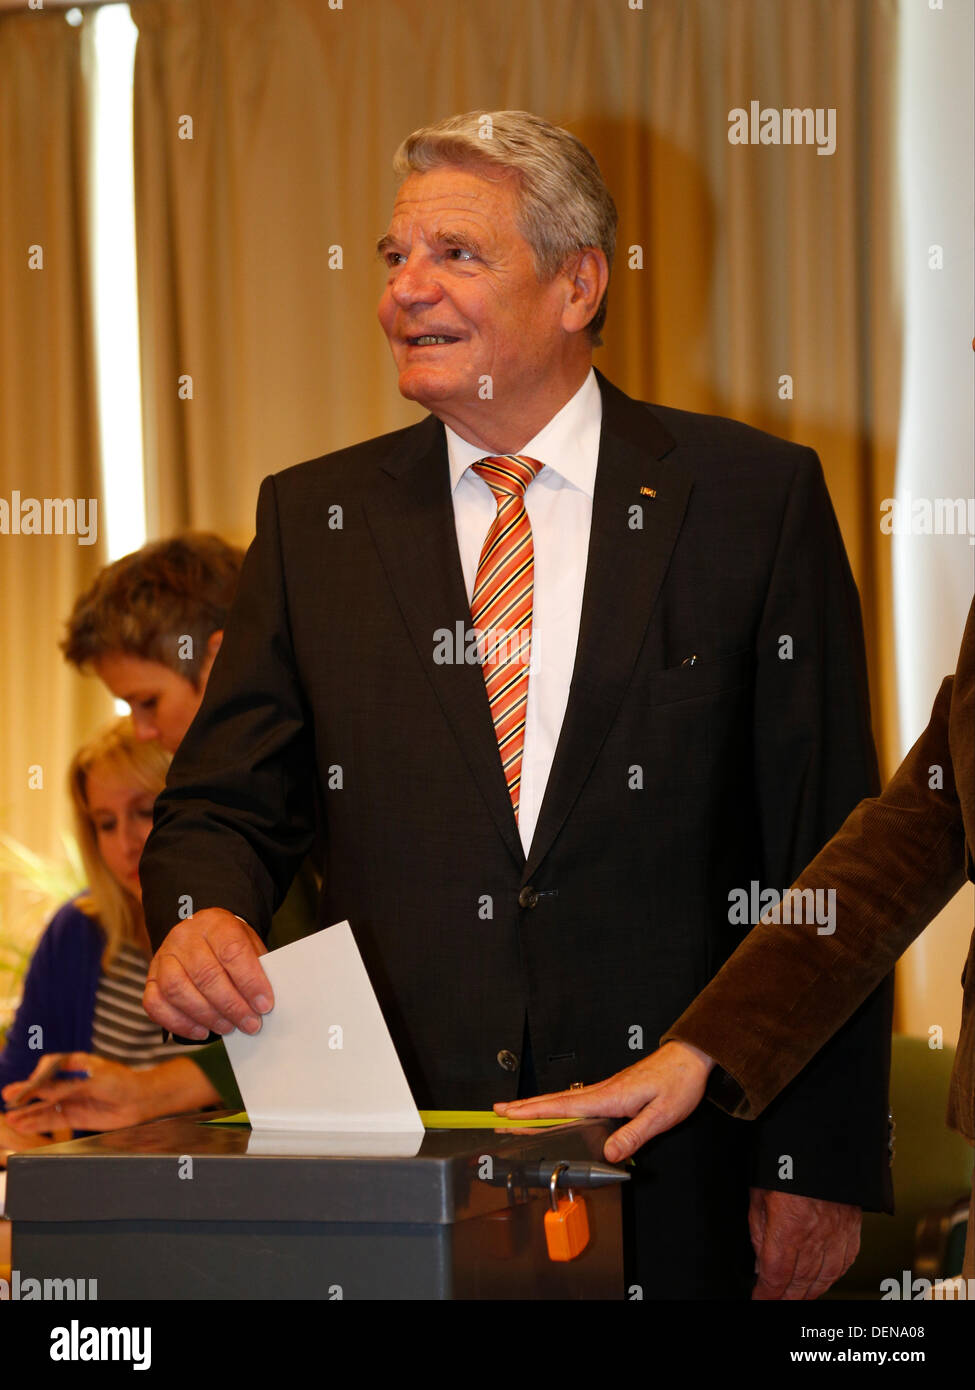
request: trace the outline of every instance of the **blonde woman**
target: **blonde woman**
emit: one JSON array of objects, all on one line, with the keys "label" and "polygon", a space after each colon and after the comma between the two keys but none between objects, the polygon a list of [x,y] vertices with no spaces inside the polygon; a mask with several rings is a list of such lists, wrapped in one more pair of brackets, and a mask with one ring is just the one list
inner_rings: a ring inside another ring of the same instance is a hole
[{"label": "blonde woman", "polygon": [[[151,953],[142,912],[138,863],[152,823],[153,802],[163,786],[170,757],[157,743],[138,740],[130,717],[115,720],[77,752],[68,775],[79,844],[88,879],[88,889],[58,910],[39,942],[27,975],[23,997],[0,1060],[0,1148],[13,1149],[40,1143],[65,1130],[100,1130],[135,1124],[157,1115],[201,1108],[219,1102],[218,1094],[182,1046],[163,1043],[160,1028],[147,1017],[140,1003]],[[30,1105],[14,1110],[35,1075],[46,1075],[51,1067],[74,1078],[48,1080]]]}]

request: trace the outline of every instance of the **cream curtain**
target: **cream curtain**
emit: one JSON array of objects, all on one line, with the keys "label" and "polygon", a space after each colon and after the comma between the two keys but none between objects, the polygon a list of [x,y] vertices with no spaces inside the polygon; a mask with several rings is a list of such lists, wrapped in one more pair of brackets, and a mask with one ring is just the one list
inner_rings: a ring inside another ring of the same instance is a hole
[{"label": "cream curtain", "polygon": [[[140,33],[136,59],[137,203],[151,530],[160,534],[191,523],[249,539],[258,480],[270,471],[412,421],[417,408],[401,400],[374,309],[383,279],[371,248],[387,221],[395,186],[389,160],[401,137],[417,126],[458,110],[526,107],[569,126],[595,151],[619,206],[621,226],[606,342],[596,361],[623,389],[643,398],[735,416],[818,448],[838,513],[865,609],[878,744],[889,767],[895,738],[889,562],[878,528],[879,502],[892,491],[899,371],[898,306],[891,234],[895,5],[879,0],[648,0],[643,9],[604,0],[495,0],[484,6],[445,0],[355,0],[336,10],[321,0],[141,0],[132,8]],[[764,106],[835,109],[836,153],[821,157],[812,146],[731,145],[728,112],[756,99]],[[792,400],[779,397],[782,376],[792,377]]]},{"label": "cream curtain", "polygon": [[[31,11],[0,17],[0,264],[2,271],[0,326],[0,496],[10,509],[31,526],[29,498],[49,505],[48,524],[66,526],[71,511],[57,504],[80,498],[86,503],[100,499],[88,264],[86,42],[83,32],[66,24],[63,13]],[[0,690],[0,828],[42,855],[61,855],[59,832],[69,826],[65,780],[68,762],[80,740],[111,712],[111,704],[92,681],[84,681],[64,663],[56,644],[77,591],[89,583],[105,557],[96,531],[94,544],[81,544],[77,534],[0,534],[0,630],[4,662]],[[9,878],[0,874],[0,1022],[8,989],[6,967],[15,961],[29,917],[30,895],[15,890]]]}]

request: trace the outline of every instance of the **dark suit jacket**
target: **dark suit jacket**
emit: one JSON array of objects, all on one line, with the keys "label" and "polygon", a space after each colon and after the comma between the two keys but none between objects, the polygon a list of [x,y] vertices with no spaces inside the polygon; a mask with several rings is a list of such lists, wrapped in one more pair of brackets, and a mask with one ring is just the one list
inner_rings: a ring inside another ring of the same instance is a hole
[{"label": "dark suit jacket", "polygon": [[[762,1112],[890,970],[897,959],[968,878],[975,882],[975,603],[969,613],[955,676],[942,682],[928,725],[880,797],[864,800],[796,882],[797,889],[831,887],[836,890],[836,931],[820,937],[814,929],[768,924],[757,926],[713,981],[666,1035],[696,1044],[718,1060],[724,1074],[715,1073],[710,1094],[731,1113],[750,1118]],[[961,980],[964,988],[962,1023],[949,1095],[948,1123],[975,1144],[975,933]]]},{"label": "dark suit jacket", "polygon": [[[521,848],[478,665],[436,663],[437,631],[471,624],[454,529],[444,429],[436,418],[266,478],[237,600],[201,709],[175,759],[141,866],[148,925],[157,947],[177,917],[179,895],[237,913],[262,931],[319,824],[325,854],[321,924],[350,920],[419,1107],[482,1107],[517,1096],[526,1012],[540,1090],[597,1080],[639,1059],[710,978],[743,934],[729,923],[729,892],[754,880],[784,889],[863,795],[877,789],[858,599],[815,453],[736,423],[637,403],[600,378],[604,409],[580,634],[568,707],[527,864]],[[708,1107],[641,1155],[642,1229],[653,1234],[653,1259],[635,1264],[646,1295],[719,1293],[752,1271],[745,1220],[748,1182],[885,1209],[891,1199],[886,1159],[890,992],[874,998],[752,1132]]]}]

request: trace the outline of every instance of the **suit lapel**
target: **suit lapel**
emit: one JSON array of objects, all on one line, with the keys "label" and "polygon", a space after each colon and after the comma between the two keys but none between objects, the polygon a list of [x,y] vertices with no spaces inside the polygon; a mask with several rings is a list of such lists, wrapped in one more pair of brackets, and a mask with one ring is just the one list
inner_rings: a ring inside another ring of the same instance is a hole
[{"label": "suit lapel", "polygon": [[385,570],[418,655],[474,779],[503,839],[519,868],[525,861],[501,764],[481,666],[463,659],[463,646],[454,641],[454,660],[440,663],[433,659],[438,629],[454,635],[471,628],[471,618],[457,544],[444,428],[431,416],[411,430],[408,443],[383,464],[376,483],[364,504],[368,523]]},{"label": "suit lapel", "polygon": [[[597,373],[603,400],[603,414],[580,628],[571,686],[561,732],[524,874],[525,883],[534,874],[559,832],[583,786],[628,686],[682,521],[692,485],[684,469],[675,461],[661,462],[673,448],[673,441],[647,406],[624,395]],[[632,507],[642,510],[642,530],[631,527]]]},{"label": "suit lapel", "polygon": [[[526,865],[501,764],[481,667],[462,660],[434,662],[435,632],[465,630],[472,624],[457,545],[444,427],[432,416],[415,427],[382,465],[376,482],[364,504],[368,525],[420,661],[500,834],[527,882],[548,852],[584,784],[625,694],[682,521],[692,485],[682,466],[672,459],[662,462],[674,447],[670,436],[647,406],[624,395],[597,373],[604,404],[585,586],[575,663],[565,717]],[[632,507],[642,507],[642,530],[630,527]]]}]

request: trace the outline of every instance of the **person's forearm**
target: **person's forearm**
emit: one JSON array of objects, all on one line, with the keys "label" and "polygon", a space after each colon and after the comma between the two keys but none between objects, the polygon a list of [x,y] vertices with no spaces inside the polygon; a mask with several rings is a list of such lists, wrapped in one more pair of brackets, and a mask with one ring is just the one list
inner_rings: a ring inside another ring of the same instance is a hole
[{"label": "person's forearm", "polygon": [[141,1104],[144,1120],[193,1111],[220,1104],[220,1094],[200,1068],[188,1056],[161,1063],[141,1073],[144,1087]]},{"label": "person's forearm", "polygon": [[244,1109],[244,1102],[240,1094],[223,1040],[197,1049],[191,1055],[192,1064],[200,1070],[219,1096],[221,1104],[232,1110],[240,1111]]},{"label": "person's forearm", "polygon": [[[928,725],[880,797],[864,799],[792,886],[835,895],[829,922],[792,924],[764,920],[749,934],[702,993],[663,1036],[706,1049],[732,1081],[713,1080],[708,1094],[730,1112],[753,1119],[790,1082],[888,973],[903,952],[964,881],[964,829],[955,786],[947,733],[952,681],[943,682]],[[933,765],[942,769],[943,783],[932,789],[928,779]]]}]

